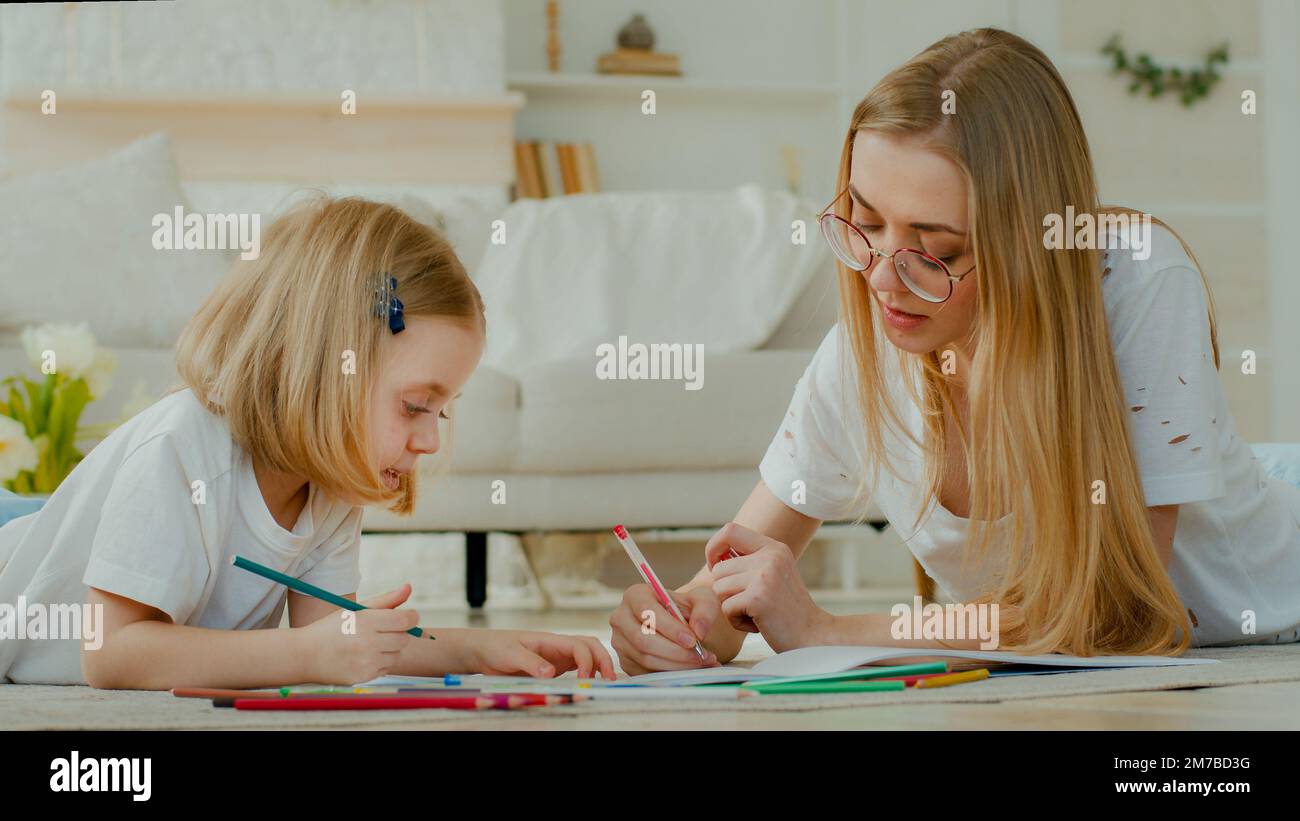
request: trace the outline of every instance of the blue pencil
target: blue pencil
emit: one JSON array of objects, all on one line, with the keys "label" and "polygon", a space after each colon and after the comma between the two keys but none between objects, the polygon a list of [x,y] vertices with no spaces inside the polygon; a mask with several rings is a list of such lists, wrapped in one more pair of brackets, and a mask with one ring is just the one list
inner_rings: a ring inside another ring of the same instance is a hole
[{"label": "blue pencil", "polygon": [[[354,612],[370,609],[363,605],[257,563],[240,556],[235,556],[232,560],[233,565],[278,583],[282,584],[299,593],[305,594]],[[422,637],[426,634],[418,626],[405,631],[416,637]],[[435,639],[431,632],[427,638]]]}]

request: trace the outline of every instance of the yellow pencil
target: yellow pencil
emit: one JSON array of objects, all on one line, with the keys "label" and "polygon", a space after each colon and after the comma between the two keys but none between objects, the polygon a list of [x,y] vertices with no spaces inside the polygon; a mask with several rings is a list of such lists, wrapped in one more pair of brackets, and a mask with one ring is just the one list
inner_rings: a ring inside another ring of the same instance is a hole
[{"label": "yellow pencil", "polygon": [[990,673],[986,667],[974,670],[918,680],[914,686],[918,689],[940,687],[987,679]]}]

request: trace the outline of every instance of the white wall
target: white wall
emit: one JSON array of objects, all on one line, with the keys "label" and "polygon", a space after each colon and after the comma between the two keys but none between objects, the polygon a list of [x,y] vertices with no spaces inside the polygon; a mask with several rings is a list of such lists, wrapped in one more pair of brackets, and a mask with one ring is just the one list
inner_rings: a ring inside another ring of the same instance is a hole
[{"label": "white wall", "polygon": [[275,92],[334,91],[345,88],[391,94],[434,90],[452,92],[500,92],[504,87],[504,41],[500,0],[188,0],[172,3],[59,3],[5,7],[0,13],[0,88],[211,89]]}]

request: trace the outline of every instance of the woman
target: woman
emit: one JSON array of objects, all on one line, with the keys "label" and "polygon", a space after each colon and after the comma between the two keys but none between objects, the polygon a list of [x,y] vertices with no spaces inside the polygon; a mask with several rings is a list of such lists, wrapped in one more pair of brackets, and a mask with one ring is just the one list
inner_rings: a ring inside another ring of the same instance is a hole
[{"label": "woman", "polygon": [[[836,200],[820,221],[839,262],[841,322],[829,333],[794,391],[790,409],[760,465],[761,480],[738,514],[707,543],[705,568],[677,593],[690,629],[661,609],[645,586],[630,587],[610,621],[622,665],[629,673],[698,666],[692,646],[700,636],[711,663],[735,657],[746,631],[760,631],[775,650],[822,644],[892,645],[890,614],[831,615],[815,606],[793,565],[823,520],[860,517],[868,497],[876,502],[931,577],[959,602],[1000,605],[1001,649],[1079,654],[1178,653],[1191,644],[1300,641],[1300,489],[1266,476],[1233,428],[1218,378],[1218,350],[1209,288],[1189,251],[1172,232],[1126,209],[1101,209],[1086,137],[1070,95],[1050,60],[1027,41],[1001,30],[979,29],[943,39],[882,79],[857,107],[842,151]],[[1063,243],[1047,228],[1077,214],[1109,228]]]}]

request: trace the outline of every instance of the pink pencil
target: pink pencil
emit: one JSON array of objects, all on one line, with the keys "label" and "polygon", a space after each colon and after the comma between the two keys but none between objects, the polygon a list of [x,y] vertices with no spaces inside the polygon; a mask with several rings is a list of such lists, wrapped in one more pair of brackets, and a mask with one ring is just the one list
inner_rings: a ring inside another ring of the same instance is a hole
[{"label": "pink pencil", "polygon": [[486,709],[511,709],[526,705],[513,703],[509,698],[499,699],[489,696],[467,697],[354,696],[350,695],[277,699],[254,698],[250,699],[240,698],[234,700],[234,707],[238,710],[294,711],[299,710],[363,710],[386,709],[419,709],[432,708],[477,710]]},{"label": "pink pencil", "polygon": [[[652,589],[661,605],[668,610],[684,625],[689,624],[673,600],[667,594],[657,576],[624,526],[620,524],[613,527],[613,532],[644,580]],[[706,659],[705,651],[697,638],[694,645],[694,650],[702,661]]]}]

